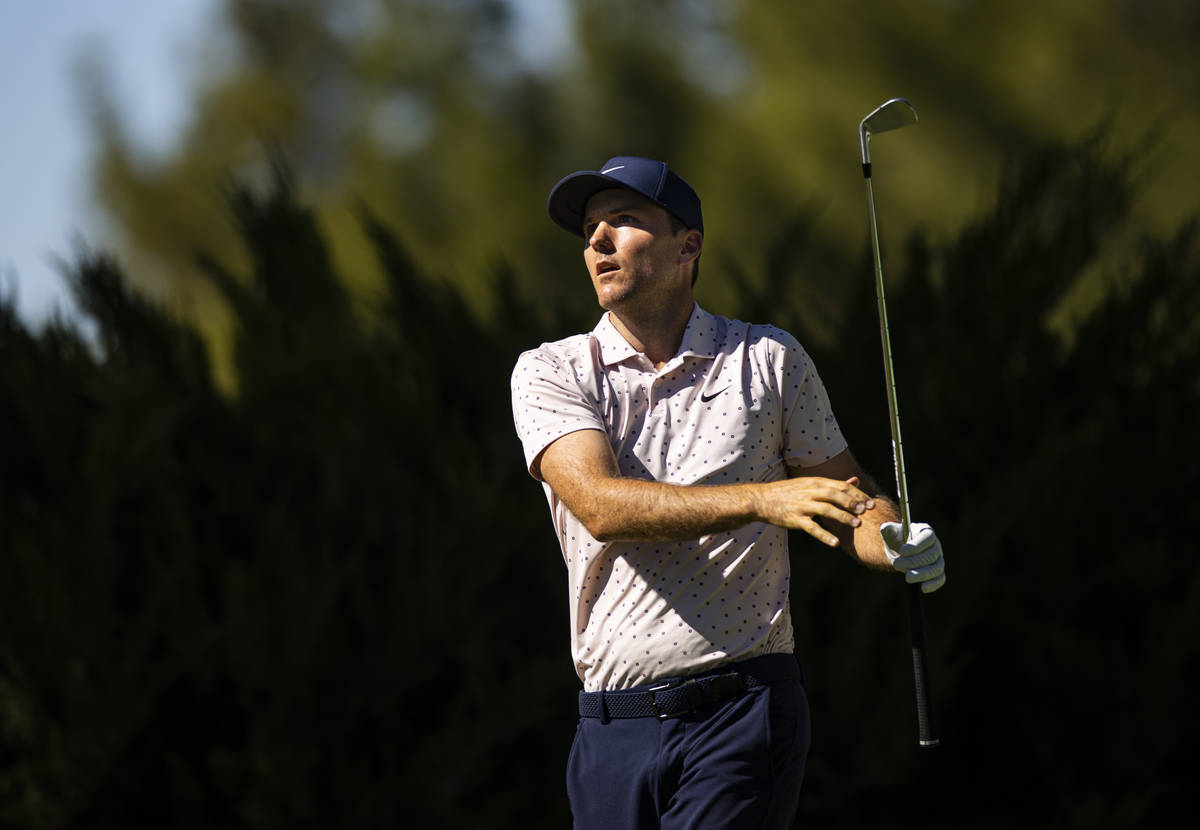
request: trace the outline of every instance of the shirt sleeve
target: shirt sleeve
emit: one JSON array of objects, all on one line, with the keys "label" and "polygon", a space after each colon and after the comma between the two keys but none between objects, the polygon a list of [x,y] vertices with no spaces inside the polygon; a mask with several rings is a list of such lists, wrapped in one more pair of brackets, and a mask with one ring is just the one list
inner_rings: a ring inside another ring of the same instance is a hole
[{"label": "shirt sleeve", "polygon": [[537,462],[542,452],[554,441],[566,434],[585,429],[606,430],[597,403],[581,387],[572,368],[562,359],[543,347],[523,353],[518,359],[511,378],[511,391],[515,428],[523,446],[527,467],[531,475],[538,479]]},{"label": "shirt sleeve", "polygon": [[783,407],[784,439],[783,458],[788,467],[810,467],[827,461],[845,450],[847,443],[838,425],[825,387],[810,356],[792,335],[779,330],[776,344],[779,350],[776,358],[777,374]]}]

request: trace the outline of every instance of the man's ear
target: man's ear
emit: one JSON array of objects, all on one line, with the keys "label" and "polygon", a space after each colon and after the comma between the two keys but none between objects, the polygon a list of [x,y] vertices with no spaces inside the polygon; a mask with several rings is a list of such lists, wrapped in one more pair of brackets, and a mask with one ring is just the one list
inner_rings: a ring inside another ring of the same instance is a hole
[{"label": "man's ear", "polygon": [[693,261],[698,258],[701,252],[703,241],[702,235],[698,230],[690,229],[685,234],[681,248],[681,256],[680,260],[681,264]]}]

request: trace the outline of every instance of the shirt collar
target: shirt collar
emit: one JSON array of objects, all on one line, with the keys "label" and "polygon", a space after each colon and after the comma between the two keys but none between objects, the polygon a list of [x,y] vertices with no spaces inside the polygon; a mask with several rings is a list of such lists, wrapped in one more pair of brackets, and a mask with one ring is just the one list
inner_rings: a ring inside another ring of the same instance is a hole
[{"label": "shirt collar", "polygon": [[682,356],[689,355],[693,356],[715,358],[718,352],[717,339],[717,322],[715,316],[704,310],[695,304],[683,336],[678,354]]},{"label": "shirt collar", "polygon": [[[681,341],[676,357],[688,355],[700,357],[715,357],[717,353],[717,328],[715,316],[700,308],[698,304],[694,304],[693,309]],[[602,317],[593,332],[600,346],[603,363],[607,366],[614,365],[638,354],[616,328],[610,318],[610,314],[606,312]]]}]

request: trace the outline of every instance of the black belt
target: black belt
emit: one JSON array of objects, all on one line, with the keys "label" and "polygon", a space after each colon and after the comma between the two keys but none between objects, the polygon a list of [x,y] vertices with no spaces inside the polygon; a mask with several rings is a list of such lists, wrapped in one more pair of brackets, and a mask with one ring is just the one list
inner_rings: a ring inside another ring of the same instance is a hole
[{"label": "black belt", "polygon": [[682,678],[646,688],[614,691],[579,692],[579,713],[581,717],[600,718],[605,721],[611,718],[633,718],[654,717],[660,720],[683,716],[706,705],[723,701],[733,697],[748,689],[764,684],[751,675],[737,672],[688,679]]}]

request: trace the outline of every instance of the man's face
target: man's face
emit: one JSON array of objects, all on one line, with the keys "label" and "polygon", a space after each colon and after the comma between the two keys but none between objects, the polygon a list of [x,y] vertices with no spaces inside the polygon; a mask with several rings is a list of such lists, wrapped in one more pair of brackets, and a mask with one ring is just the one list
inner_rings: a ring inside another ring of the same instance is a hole
[{"label": "man's face", "polygon": [[690,269],[681,266],[681,252],[686,231],[673,232],[668,212],[639,195],[625,189],[611,189],[598,192],[585,205],[583,230],[586,242],[584,258],[601,306],[607,310],[618,310],[636,302],[646,310],[669,302],[684,287],[690,288]]}]

